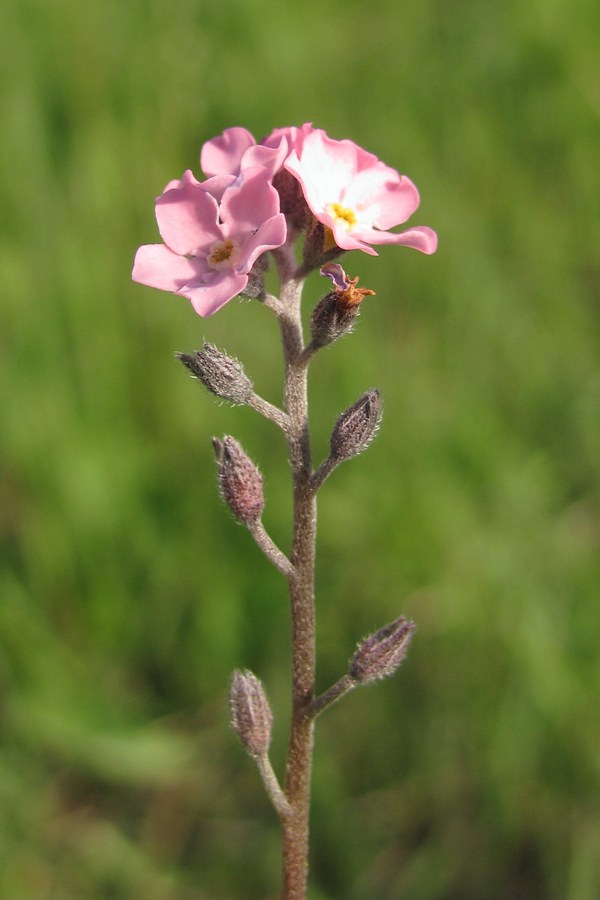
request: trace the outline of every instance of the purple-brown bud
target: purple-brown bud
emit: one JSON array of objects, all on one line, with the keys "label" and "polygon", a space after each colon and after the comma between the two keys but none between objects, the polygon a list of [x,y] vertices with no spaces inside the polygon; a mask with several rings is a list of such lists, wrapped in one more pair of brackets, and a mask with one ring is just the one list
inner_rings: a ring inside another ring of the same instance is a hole
[{"label": "purple-brown bud", "polygon": [[270,745],[273,716],[262,683],[252,672],[236,670],[232,676],[230,691],[231,724],[249,753],[255,757],[264,756],[268,751]]},{"label": "purple-brown bud", "polygon": [[404,659],[413,634],[416,627],[415,623],[402,616],[393,622],[385,626],[363,640],[359,645],[350,663],[349,674],[356,681],[364,684],[390,676],[395,672]]},{"label": "purple-brown bud", "polygon": [[351,458],[361,453],[370,443],[377,431],[382,415],[380,394],[378,390],[370,389],[357,402],[343,413],[338,420],[333,430],[330,441],[331,458],[336,462]]},{"label": "purple-brown bud", "polygon": [[219,350],[212,344],[206,342],[201,350],[196,350],[193,355],[179,353],[175,354],[188,369],[194,377],[200,380],[210,392],[224,399],[237,404],[246,404],[253,392],[253,387],[240,362]]},{"label": "purple-brown bud", "polygon": [[250,528],[260,521],[264,507],[263,480],[260,471],[250,459],[236,440],[230,436],[225,436],[222,441],[213,437],[213,445],[217,462],[217,472],[220,490],[223,498],[238,521]]}]

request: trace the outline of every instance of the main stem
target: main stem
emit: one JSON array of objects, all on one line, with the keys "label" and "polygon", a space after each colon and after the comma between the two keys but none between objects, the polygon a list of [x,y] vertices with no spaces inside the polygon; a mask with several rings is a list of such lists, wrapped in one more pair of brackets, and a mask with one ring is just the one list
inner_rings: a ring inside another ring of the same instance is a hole
[{"label": "main stem", "polygon": [[316,660],[315,638],[314,571],[317,515],[315,493],[311,486],[312,467],[308,423],[307,362],[301,357],[304,347],[300,308],[303,279],[294,276],[291,258],[279,260],[282,312],[279,319],[285,357],[285,407],[289,418],[288,445],[293,481],[294,518],[292,548],[290,558],[293,568],[288,580],[291,606],[292,634],[292,711],[285,786],[285,793],[290,809],[289,814],[282,817],[283,837],[283,900],[306,900],[308,864],[310,791],[314,722],[304,714],[314,697]]}]

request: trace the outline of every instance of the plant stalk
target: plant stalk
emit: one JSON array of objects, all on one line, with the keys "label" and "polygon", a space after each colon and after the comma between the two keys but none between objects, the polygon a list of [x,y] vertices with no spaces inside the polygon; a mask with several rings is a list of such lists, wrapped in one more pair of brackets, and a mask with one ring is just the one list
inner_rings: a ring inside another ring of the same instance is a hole
[{"label": "plant stalk", "polygon": [[289,418],[287,437],[293,484],[294,522],[290,559],[293,569],[288,578],[292,627],[292,709],[285,784],[285,793],[289,806],[289,813],[282,817],[283,839],[283,900],[306,900],[308,868],[310,788],[314,723],[305,713],[314,698],[316,669],[314,577],[317,514],[315,494],[311,487],[312,468],[308,421],[307,362],[303,357],[304,347],[300,308],[303,279],[294,276],[291,258],[282,256],[277,262],[280,270],[282,311],[279,318],[285,361],[285,410]]}]

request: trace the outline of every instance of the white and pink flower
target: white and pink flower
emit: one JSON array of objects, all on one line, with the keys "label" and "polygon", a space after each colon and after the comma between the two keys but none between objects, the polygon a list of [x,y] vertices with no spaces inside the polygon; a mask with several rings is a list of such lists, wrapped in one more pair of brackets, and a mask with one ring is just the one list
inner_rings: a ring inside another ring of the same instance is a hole
[{"label": "white and pink flower", "polygon": [[[409,246],[428,254],[435,252],[438,238],[432,229],[420,225],[398,233],[389,230],[407,221],[419,206],[419,195],[414,183],[350,140],[335,141],[307,122],[300,127],[290,126],[275,129],[259,144],[247,129],[233,126],[203,145],[200,161],[207,180],[199,182],[190,171],[170,182],[156,202],[156,216],[163,243],[141,246],[136,255],[132,276],[135,281],[186,297],[200,316],[209,316],[235,296],[246,291],[254,296],[262,287],[256,268],[252,274],[252,285],[248,285],[252,268],[261,255],[294,241],[301,231],[309,232],[305,245],[305,272],[342,251],[356,249],[377,256],[373,245],[394,244]],[[323,225],[324,231],[311,228],[311,223]],[[319,241],[315,250],[310,243],[311,238]]]},{"label": "white and pink flower", "polygon": [[316,219],[322,223],[330,236],[330,248],[336,245],[344,250],[358,249],[372,255],[377,255],[372,244],[396,244],[408,246],[427,254],[435,252],[438,238],[432,229],[421,225],[397,234],[388,230],[407,221],[419,206],[419,194],[412,181],[386,165],[376,157],[349,140],[337,141],[329,138],[323,130],[313,130],[308,134],[304,135],[299,148],[294,148],[285,163],[285,167],[300,183],[307,203]]},{"label": "white and pink flower", "polygon": [[250,270],[260,255],[283,245],[287,232],[285,218],[279,210],[279,195],[271,183],[269,169],[255,166],[246,168],[237,176],[216,174],[205,182],[198,182],[189,170],[181,180],[169,183],[156,202],[156,216],[163,243],[141,246],[137,252],[132,277],[137,282],[186,297],[200,316],[210,316],[247,287]]}]

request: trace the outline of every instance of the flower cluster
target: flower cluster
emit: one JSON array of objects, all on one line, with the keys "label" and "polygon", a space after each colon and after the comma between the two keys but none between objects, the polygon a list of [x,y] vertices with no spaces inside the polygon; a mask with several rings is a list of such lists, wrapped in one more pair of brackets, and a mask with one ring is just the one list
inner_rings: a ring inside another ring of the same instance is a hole
[{"label": "flower cluster", "polygon": [[415,184],[351,141],[331,139],[324,131],[308,125],[276,129],[259,144],[245,128],[234,127],[204,144],[199,161],[206,178],[199,182],[188,169],[180,180],[170,181],[156,201],[156,218],[163,243],[140,246],[136,256],[132,276],[135,281],[186,297],[199,315],[208,317],[236,295],[261,296],[265,254],[297,239],[302,230],[311,237],[310,267],[318,266],[342,252],[356,249],[377,256],[373,245],[401,244],[431,255],[437,247],[436,233],[421,225],[398,233],[389,230],[407,221],[420,204]]}]

